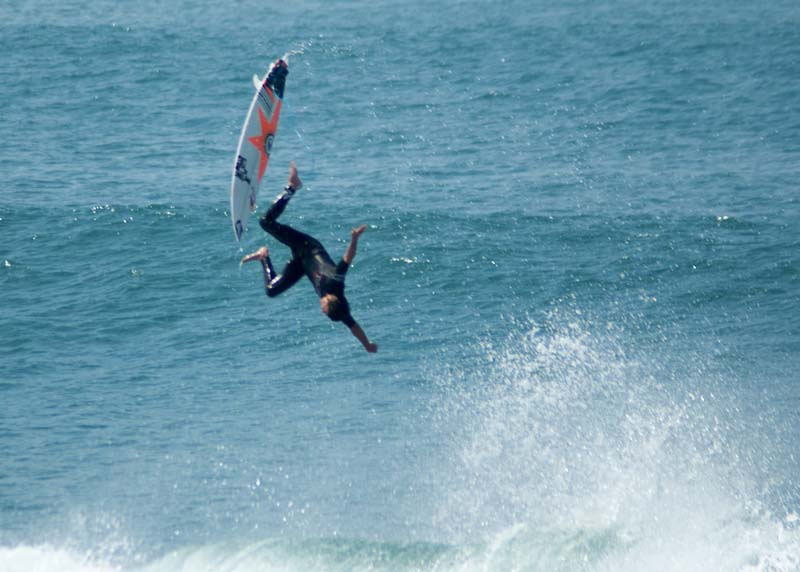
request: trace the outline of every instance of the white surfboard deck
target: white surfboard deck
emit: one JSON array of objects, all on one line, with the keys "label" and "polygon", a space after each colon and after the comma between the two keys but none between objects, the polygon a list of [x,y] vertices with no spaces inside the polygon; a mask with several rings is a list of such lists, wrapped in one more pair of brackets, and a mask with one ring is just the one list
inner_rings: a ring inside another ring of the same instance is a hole
[{"label": "white surfboard deck", "polygon": [[254,74],[253,81],[256,91],[248,111],[239,140],[233,169],[230,196],[231,220],[237,241],[241,241],[242,236],[246,230],[249,216],[256,206],[257,193],[267,167],[279,121],[282,104],[282,99],[266,82],[270,72],[279,62],[274,62],[262,79]]}]

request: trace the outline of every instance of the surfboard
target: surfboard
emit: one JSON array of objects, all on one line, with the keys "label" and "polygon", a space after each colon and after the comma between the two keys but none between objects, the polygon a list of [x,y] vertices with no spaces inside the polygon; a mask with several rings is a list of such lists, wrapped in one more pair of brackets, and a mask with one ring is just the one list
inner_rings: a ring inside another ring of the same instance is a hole
[{"label": "surfboard", "polygon": [[288,65],[284,59],[279,59],[271,65],[262,80],[254,74],[253,80],[256,91],[247,113],[239,140],[233,169],[230,196],[231,220],[237,241],[241,241],[242,236],[246,230],[249,214],[255,209],[258,190],[267,168],[280,117],[286,77],[288,73]]}]

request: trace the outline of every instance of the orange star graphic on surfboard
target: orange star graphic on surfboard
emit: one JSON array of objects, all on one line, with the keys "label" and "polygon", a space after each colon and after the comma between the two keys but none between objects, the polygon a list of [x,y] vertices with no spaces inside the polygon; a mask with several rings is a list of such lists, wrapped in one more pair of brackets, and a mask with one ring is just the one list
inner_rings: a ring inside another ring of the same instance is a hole
[{"label": "orange star graphic on surfboard", "polygon": [[271,119],[268,121],[261,107],[258,107],[258,111],[261,129],[261,133],[259,135],[248,137],[249,142],[254,145],[260,154],[260,157],[257,182],[260,183],[266,169],[279,118],[282,101],[278,100],[276,105],[274,94],[268,89],[266,93],[272,101],[275,107]]}]

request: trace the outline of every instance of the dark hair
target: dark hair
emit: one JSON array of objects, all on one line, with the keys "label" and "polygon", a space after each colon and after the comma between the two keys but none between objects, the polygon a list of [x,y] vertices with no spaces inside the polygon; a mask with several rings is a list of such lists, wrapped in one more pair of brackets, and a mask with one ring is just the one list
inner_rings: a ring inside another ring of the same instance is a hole
[{"label": "dark hair", "polygon": [[327,314],[330,319],[334,321],[342,321],[349,313],[349,304],[344,300],[334,295],[328,299],[328,312]]}]

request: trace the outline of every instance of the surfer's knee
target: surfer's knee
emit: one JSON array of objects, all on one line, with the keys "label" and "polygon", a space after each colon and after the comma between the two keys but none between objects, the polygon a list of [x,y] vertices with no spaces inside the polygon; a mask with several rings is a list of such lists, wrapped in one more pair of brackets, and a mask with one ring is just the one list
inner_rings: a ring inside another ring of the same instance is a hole
[{"label": "surfer's knee", "polygon": [[274,218],[270,216],[269,211],[260,217],[259,222],[261,227],[264,231],[269,232],[272,227],[273,223],[275,222]]}]

